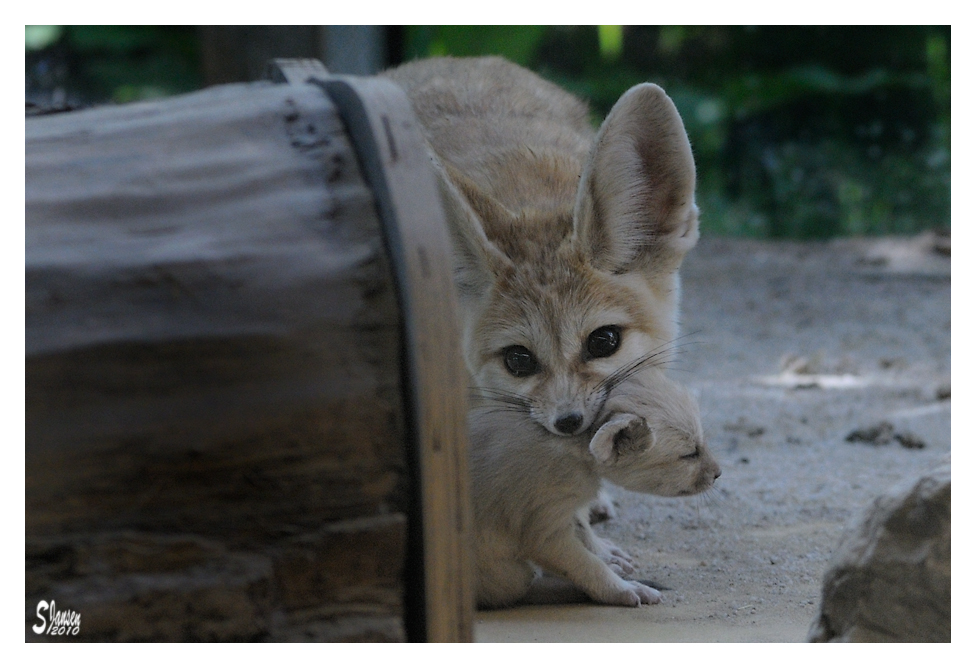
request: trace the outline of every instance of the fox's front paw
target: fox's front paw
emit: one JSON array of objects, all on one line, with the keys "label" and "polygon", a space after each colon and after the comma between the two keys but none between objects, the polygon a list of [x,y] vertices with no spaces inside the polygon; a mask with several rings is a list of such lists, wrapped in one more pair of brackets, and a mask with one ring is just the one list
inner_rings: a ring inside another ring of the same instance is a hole
[{"label": "fox's front paw", "polygon": [[661,595],[659,591],[655,589],[636,581],[624,581],[624,587],[612,593],[600,602],[612,605],[616,605],[630,607],[637,607],[642,604],[658,604],[661,600]]},{"label": "fox's front paw", "polygon": [[649,447],[653,437],[645,419],[637,415],[626,413],[622,413],[614,416],[598,429],[590,441],[590,450],[596,459],[602,463],[607,463],[614,460],[619,456],[632,452],[639,452]]},{"label": "fox's front paw", "polygon": [[640,603],[647,604],[659,604],[662,599],[661,593],[656,589],[635,581],[627,581],[627,583],[638,596]]},{"label": "fox's front paw", "polygon": [[613,570],[619,569],[621,574],[630,574],[634,572],[635,568],[634,559],[627,553],[611,544],[609,556],[606,560]]},{"label": "fox's front paw", "polygon": [[611,569],[618,575],[628,575],[634,572],[636,564],[634,558],[607,539],[599,539],[601,549],[599,555],[603,561],[609,565]]}]

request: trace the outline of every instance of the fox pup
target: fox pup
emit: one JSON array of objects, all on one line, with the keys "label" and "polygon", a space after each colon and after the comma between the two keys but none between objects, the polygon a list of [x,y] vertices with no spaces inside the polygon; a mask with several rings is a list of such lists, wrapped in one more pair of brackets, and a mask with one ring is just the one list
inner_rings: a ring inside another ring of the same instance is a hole
[{"label": "fox pup", "polygon": [[541,568],[566,578],[598,603],[633,606],[660,602],[660,592],[640,582],[622,579],[634,571],[632,557],[591,531],[587,511],[604,478],[633,491],[669,496],[696,494],[709,488],[722,472],[705,444],[696,403],[687,391],[665,378],[652,378],[653,385],[642,385],[638,375],[623,382],[608,398],[596,430],[577,437],[557,436],[535,424],[524,412],[505,411],[498,415],[490,408],[475,408],[471,413],[471,465],[475,515],[475,550],[478,604],[484,608],[514,604],[526,595]]},{"label": "fox pup", "polygon": [[[498,466],[474,468],[475,482],[509,485],[497,457],[488,457],[484,446],[501,445],[505,434],[517,441],[507,455],[544,467],[543,450],[575,452],[573,444],[593,430],[615,389],[636,374],[655,394],[678,387],[665,378],[662,364],[670,360],[677,331],[681,260],[698,240],[698,211],[694,201],[695,171],[691,148],[678,112],[663,90],[652,84],[635,85],[618,100],[596,134],[590,126],[586,105],[558,87],[501,58],[440,58],[408,63],[385,74],[407,92],[428,143],[452,234],[464,358],[473,386],[472,447]],[[533,424],[554,439],[522,438]],[[524,446],[529,442],[545,442],[538,451]]]}]

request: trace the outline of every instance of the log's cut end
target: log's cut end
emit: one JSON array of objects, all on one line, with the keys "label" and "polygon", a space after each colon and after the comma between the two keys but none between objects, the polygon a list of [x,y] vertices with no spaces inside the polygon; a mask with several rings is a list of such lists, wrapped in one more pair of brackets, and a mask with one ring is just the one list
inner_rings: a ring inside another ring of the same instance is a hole
[{"label": "log's cut end", "polygon": [[258,84],[221,86],[178,98],[27,120],[26,136],[26,639],[65,639],[36,631],[41,600],[80,614],[79,640],[403,640],[408,524],[415,494],[401,374],[402,325],[393,275],[384,245],[374,199],[336,109],[318,86]]}]

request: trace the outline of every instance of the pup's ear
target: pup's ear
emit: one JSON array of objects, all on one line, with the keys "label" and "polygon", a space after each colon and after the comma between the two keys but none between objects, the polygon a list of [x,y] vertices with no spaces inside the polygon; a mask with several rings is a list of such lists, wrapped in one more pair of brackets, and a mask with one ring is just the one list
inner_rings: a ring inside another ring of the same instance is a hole
[{"label": "pup's ear", "polygon": [[613,443],[615,432],[612,426],[608,430],[609,422],[598,429],[591,439],[589,446],[590,452],[599,463],[606,464],[614,458]]},{"label": "pup's ear", "polygon": [[677,109],[661,88],[653,84],[640,84],[627,91],[613,107],[598,133],[593,151],[582,175],[574,215],[575,235],[595,267],[614,272],[623,272],[656,262],[677,263],[698,239],[698,211],[694,201],[695,168],[689,141]]},{"label": "pup's ear", "polygon": [[636,415],[623,413],[614,416],[598,429],[590,441],[589,450],[599,464],[606,464],[615,461],[619,456],[642,451],[652,446],[654,437],[645,420]]},{"label": "pup's ear", "polygon": [[478,188],[459,172],[444,163],[437,161],[438,184],[448,220],[454,253],[454,276],[459,295],[462,299],[484,294],[492,283],[494,274],[502,267],[511,262],[486,236],[484,221],[502,216],[504,212],[495,210],[501,208],[493,200],[482,194]]}]

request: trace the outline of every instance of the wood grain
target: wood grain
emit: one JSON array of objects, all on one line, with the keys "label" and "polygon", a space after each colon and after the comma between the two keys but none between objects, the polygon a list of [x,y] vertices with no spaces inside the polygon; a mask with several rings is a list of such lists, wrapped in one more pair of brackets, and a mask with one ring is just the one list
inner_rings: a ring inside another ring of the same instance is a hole
[{"label": "wood grain", "polygon": [[83,614],[82,636],[105,640],[404,639],[402,600],[407,518],[413,492],[407,462],[401,364],[401,315],[372,195],[336,109],[317,86],[254,84],[217,87],[174,99],[30,119],[26,128],[26,606],[31,625],[37,600],[52,599]]}]

